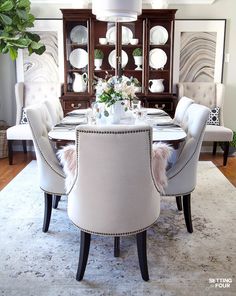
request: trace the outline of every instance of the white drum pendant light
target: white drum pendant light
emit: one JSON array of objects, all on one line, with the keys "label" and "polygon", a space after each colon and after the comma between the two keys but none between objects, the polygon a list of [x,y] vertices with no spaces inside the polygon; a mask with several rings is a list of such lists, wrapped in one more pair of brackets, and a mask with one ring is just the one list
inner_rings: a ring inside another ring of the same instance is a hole
[{"label": "white drum pendant light", "polygon": [[101,21],[114,22],[128,22],[135,21],[137,20],[137,16],[141,14],[142,10],[142,0],[93,0],[92,3],[92,13],[97,16],[96,17],[97,19]]}]

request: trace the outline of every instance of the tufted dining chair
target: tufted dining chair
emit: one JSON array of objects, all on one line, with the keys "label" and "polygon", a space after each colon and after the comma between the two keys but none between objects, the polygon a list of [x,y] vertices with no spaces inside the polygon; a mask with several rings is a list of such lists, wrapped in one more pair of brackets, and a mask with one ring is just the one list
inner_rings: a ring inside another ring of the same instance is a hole
[{"label": "tufted dining chair", "polygon": [[[217,120],[214,121],[209,119],[206,127],[203,142],[213,142],[213,155],[217,154],[216,153],[217,147],[217,143],[223,142],[225,147],[223,157],[223,165],[226,165],[228,156],[229,148],[229,144],[233,137],[233,133],[232,130],[224,126],[224,117],[223,119],[224,111],[224,97],[225,89],[224,85],[220,83],[200,82],[185,82],[177,84],[178,97],[186,96],[192,99],[197,103],[204,105],[210,108],[212,111],[210,115],[210,118],[216,117]],[[219,117],[217,119],[217,113],[219,112]],[[219,110],[217,110],[219,106]]]},{"label": "tufted dining chair", "polygon": [[61,121],[62,120],[64,116],[63,111],[59,98],[55,98],[48,99],[44,101],[45,104],[48,110],[52,120],[52,124],[55,125]]},{"label": "tufted dining chair", "polygon": [[65,195],[65,176],[63,171],[48,138],[48,133],[52,126],[52,119],[45,104],[40,104],[34,105],[26,108],[26,113],[31,131],[35,150],[39,174],[39,179],[40,187],[44,192],[44,200],[45,206],[44,213],[43,232],[47,232],[49,227],[51,215],[52,208],[52,204],[53,196],[60,196]]},{"label": "tufted dining chair", "polygon": [[181,124],[182,121],[184,117],[186,111],[191,104],[194,103],[194,100],[184,96],[180,98],[176,107],[175,113],[174,115],[173,122],[176,124]]},{"label": "tufted dining chair", "polygon": [[80,252],[79,263],[76,278],[79,281],[83,279],[88,257],[90,244],[91,234],[110,236],[115,237],[115,256],[119,256],[119,250],[120,236],[136,235],[139,261],[142,277],[146,282],[149,278],[146,251],[146,230],[157,220],[160,210],[160,196],[153,179],[151,167],[152,163],[152,129],[148,126],[124,126],[115,125],[111,126],[78,126],[76,129],[76,136],[77,166],[74,184],[68,195],[68,214],[73,223],[81,229]]},{"label": "tufted dining chair", "polygon": [[192,233],[193,231],[191,213],[191,194],[194,190],[196,185],[197,177],[197,169],[198,161],[205,129],[208,118],[211,110],[207,107],[199,104],[192,103],[187,109],[180,125],[186,132],[187,136],[178,158],[174,164],[167,171],[168,184],[163,195],[172,196],[176,196],[176,200],[178,209],[182,211],[182,196],[183,198],[183,204],[185,221],[187,228],[188,232]]},{"label": "tufted dining chair", "polygon": [[13,142],[17,140],[18,141],[22,141],[24,153],[27,153],[27,149],[26,140],[32,140],[32,136],[30,128],[28,123],[24,115],[24,108],[42,102],[47,99],[58,99],[61,94],[61,84],[56,82],[20,82],[15,84],[16,113],[16,124],[13,126],[7,129],[7,133],[9,162],[10,166],[13,162]]}]

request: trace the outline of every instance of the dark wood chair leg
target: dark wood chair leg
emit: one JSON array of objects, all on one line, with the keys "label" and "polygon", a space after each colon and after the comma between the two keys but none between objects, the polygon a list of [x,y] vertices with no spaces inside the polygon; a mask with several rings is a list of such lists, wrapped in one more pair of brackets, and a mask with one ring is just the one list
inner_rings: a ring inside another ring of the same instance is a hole
[{"label": "dark wood chair leg", "polygon": [[179,211],[182,211],[182,197],[180,196],[176,196],[176,201],[177,207]]},{"label": "dark wood chair leg", "polygon": [[27,144],[26,140],[22,140],[23,150],[25,155],[27,152]]},{"label": "dark wood chair leg", "polygon": [[114,257],[119,257],[120,255],[120,237],[114,237]]},{"label": "dark wood chair leg", "polygon": [[13,163],[13,146],[12,148],[13,144],[13,140],[8,140],[8,157],[9,165],[12,165]]},{"label": "dark wood chair leg", "polygon": [[225,146],[223,157],[223,165],[226,166],[228,157],[229,149],[229,147],[230,143],[228,142],[224,142],[224,148]]},{"label": "dark wood chair leg", "polygon": [[60,201],[61,197],[62,196],[56,195],[53,196],[53,200],[52,207],[55,209],[57,209],[59,201]]},{"label": "dark wood chair leg", "polygon": [[91,234],[81,231],[80,246],[80,254],[79,261],[76,278],[77,281],[81,281],[83,278],[85,271],[87,263],[87,261],[89,253],[90,244],[91,238]]},{"label": "dark wood chair leg", "polygon": [[184,195],[183,198],[183,205],[185,221],[188,232],[191,233],[193,232],[192,222],[191,213],[191,194],[187,194],[189,195]]},{"label": "dark wood chair leg", "polygon": [[215,155],[216,155],[217,146],[217,142],[213,142],[213,150],[212,154]]},{"label": "dark wood chair leg", "polygon": [[43,232],[47,232],[49,227],[51,217],[52,207],[52,195],[45,192],[44,195],[45,202],[44,215],[43,230],[42,228]]},{"label": "dark wood chair leg", "polygon": [[144,232],[139,233],[136,235],[137,245],[138,254],[139,264],[141,272],[142,277],[144,281],[148,281],[149,279],[148,269],[147,260],[146,242],[146,231],[142,231]]}]

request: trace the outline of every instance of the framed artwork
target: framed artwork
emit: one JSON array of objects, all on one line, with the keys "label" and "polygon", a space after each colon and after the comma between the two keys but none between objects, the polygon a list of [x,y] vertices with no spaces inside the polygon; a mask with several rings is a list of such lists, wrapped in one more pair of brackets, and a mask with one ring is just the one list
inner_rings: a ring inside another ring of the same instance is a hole
[{"label": "framed artwork", "polygon": [[64,82],[64,70],[63,47],[63,27],[62,20],[55,20],[43,19],[41,20],[35,20],[34,27],[29,30],[38,34],[41,38],[42,43],[44,43],[46,47],[46,51],[42,55],[38,55],[34,53],[31,55],[28,54],[28,49],[19,50],[18,57],[16,62],[17,82],[36,82],[38,81],[43,82]]},{"label": "framed artwork", "polygon": [[175,23],[174,50],[173,75],[173,80],[174,90],[176,89],[175,85],[179,82],[222,82],[223,76],[223,64],[224,50],[225,36],[226,20],[176,20]]}]

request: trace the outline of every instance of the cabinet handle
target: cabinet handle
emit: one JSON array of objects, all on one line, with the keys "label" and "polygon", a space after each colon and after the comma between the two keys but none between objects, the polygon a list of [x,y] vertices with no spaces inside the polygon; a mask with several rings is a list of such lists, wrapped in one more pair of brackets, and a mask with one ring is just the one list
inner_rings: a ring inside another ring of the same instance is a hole
[{"label": "cabinet handle", "polygon": [[162,104],[160,108],[158,104],[155,104],[155,108],[163,110],[165,108],[165,104]]},{"label": "cabinet handle", "polygon": [[76,107],[74,103],[72,103],[71,106],[73,109],[78,109],[82,106],[81,105],[79,102]]}]

